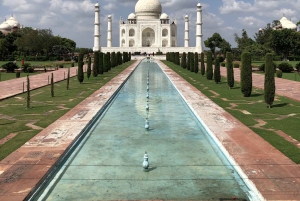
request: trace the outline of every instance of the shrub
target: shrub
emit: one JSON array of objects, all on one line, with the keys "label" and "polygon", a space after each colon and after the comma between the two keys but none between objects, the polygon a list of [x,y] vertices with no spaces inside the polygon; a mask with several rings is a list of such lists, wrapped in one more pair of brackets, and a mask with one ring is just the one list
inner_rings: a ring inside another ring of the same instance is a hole
[{"label": "shrub", "polygon": [[221,61],[220,66],[225,67],[226,66],[226,62],[222,62]]},{"label": "shrub", "polygon": [[234,62],[233,65],[234,68],[239,68],[240,64],[238,62]]},{"label": "shrub", "polygon": [[73,61],[71,64],[71,67],[74,67],[75,65]]},{"label": "shrub", "polygon": [[220,66],[219,58],[216,58],[215,61],[214,77],[215,82],[218,83],[221,81]]},{"label": "shrub", "polygon": [[207,53],[207,63],[206,76],[208,80],[212,80],[213,79],[213,75],[212,60],[212,52],[210,51],[208,52]]},{"label": "shrub", "polygon": [[225,58],[223,56],[219,56],[218,58],[220,63],[224,62]]},{"label": "shrub", "polygon": [[294,69],[289,63],[285,62],[282,63],[278,65],[278,69],[279,69],[283,72],[287,72],[288,73],[293,71]]},{"label": "shrub", "polygon": [[[259,71],[265,72],[265,63],[259,66]],[[277,65],[274,61],[273,64],[274,72],[276,72]]]},{"label": "shrub", "polygon": [[22,74],[20,72],[16,72],[16,78],[20,78],[20,74]]},{"label": "shrub", "polygon": [[299,73],[300,71],[300,62],[296,64],[295,68],[296,68]]},{"label": "shrub", "polygon": [[22,67],[22,71],[26,73],[28,72],[28,68],[32,67],[31,66],[31,64],[29,63],[24,63],[24,65]]},{"label": "shrub", "polygon": [[87,77],[89,80],[91,73],[91,58],[92,57],[88,56],[88,60],[87,73]]},{"label": "shrub", "polygon": [[193,52],[191,52],[190,55],[190,64],[189,62],[190,66],[190,71],[192,72],[196,71],[194,70],[195,64],[194,65],[195,62],[195,57]]},{"label": "shrub", "polygon": [[2,68],[6,70],[6,72],[10,73],[14,73],[15,69],[16,69],[20,68],[15,64],[13,63],[15,62],[9,62],[7,63],[2,65]]},{"label": "shrub", "polygon": [[234,85],[234,78],[233,63],[233,56],[231,52],[227,52],[226,55],[227,61],[226,65],[227,71],[227,81],[229,88],[232,88]]},{"label": "shrub", "polygon": [[195,52],[194,55],[195,60],[194,61],[194,72],[197,73],[198,73],[199,69],[199,63],[198,52]]},{"label": "shrub", "polygon": [[186,60],[186,54],[187,53],[183,52],[181,62],[181,67],[185,69],[187,68],[186,63],[187,65]]},{"label": "shrub", "polygon": [[163,53],[161,52],[156,52],[156,55],[163,55]]},{"label": "shrub", "polygon": [[[103,52],[99,52],[99,59],[98,72],[99,74],[103,74],[104,72],[104,53]],[[122,57],[121,59],[121,64],[122,62]]]},{"label": "shrub", "polygon": [[283,74],[281,70],[277,70],[276,72],[276,76],[279,78],[283,78],[282,77]]},{"label": "shrub", "polygon": [[28,67],[27,70],[28,73],[33,73],[34,71],[34,67]]},{"label": "shrub", "polygon": [[202,51],[201,56],[201,75],[203,76],[205,73],[205,67],[204,58],[204,54]]},{"label": "shrub", "polygon": [[79,54],[78,65],[78,71],[77,78],[81,85],[81,83],[82,83],[84,79],[83,64],[83,54],[81,53]]},{"label": "shrub", "polygon": [[266,63],[265,68],[266,66],[265,73],[264,90],[264,97],[265,101],[267,104],[270,109],[272,105],[273,104],[275,95],[275,87],[274,70],[272,58],[272,54],[268,53],[266,56]]},{"label": "shrub", "polygon": [[97,77],[99,73],[98,71],[99,67],[99,52],[94,52],[94,58],[93,67],[92,72],[93,70],[93,77]]},{"label": "shrub", "polygon": [[245,97],[249,97],[251,96],[252,88],[252,73],[251,58],[251,54],[248,52],[244,52],[241,57],[242,61],[241,76],[241,90],[244,96]]}]

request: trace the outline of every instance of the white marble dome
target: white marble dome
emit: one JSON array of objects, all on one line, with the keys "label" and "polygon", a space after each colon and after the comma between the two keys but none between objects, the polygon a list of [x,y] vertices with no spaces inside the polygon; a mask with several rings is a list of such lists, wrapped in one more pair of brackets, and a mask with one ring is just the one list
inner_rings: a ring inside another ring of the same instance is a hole
[{"label": "white marble dome", "polygon": [[135,13],[136,13],[138,18],[145,19],[158,19],[162,11],[162,7],[160,2],[157,0],[140,0],[136,3],[135,8]]},{"label": "white marble dome", "polygon": [[9,31],[13,28],[6,22],[8,21],[3,22],[0,26],[0,30],[4,30]]},{"label": "white marble dome", "polygon": [[132,14],[129,14],[128,19],[136,19],[136,15],[134,13],[130,13]]},{"label": "white marble dome", "polygon": [[162,13],[164,14],[161,14],[160,19],[169,19],[169,17],[166,13]]},{"label": "white marble dome", "polygon": [[296,23],[295,25],[292,21],[289,20],[285,17],[283,17],[280,21],[281,24],[283,29],[285,28],[290,29],[297,29]]},{"label": "white marble dome", "polygon": [[17,20],[16,21],[14,17],[10,17],[7,21],[8,24],[12,27],[17,27],[15,26],[19,27],[20,25],[18,21]]}]

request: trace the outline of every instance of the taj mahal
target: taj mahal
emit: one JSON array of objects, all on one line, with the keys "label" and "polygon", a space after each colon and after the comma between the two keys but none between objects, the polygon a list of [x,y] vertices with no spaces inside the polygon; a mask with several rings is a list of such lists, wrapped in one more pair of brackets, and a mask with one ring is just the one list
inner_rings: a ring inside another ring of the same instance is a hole
[{"label": "taj mahal", "polygon": [[196,28],[196,42],[195,46],[190,46],[189,41],[189,17],[187,14],[184,18],[185,22],[184,39],[184,47],[178,47],[177,39],[178,40],[177,20],[171,20],[167,14],[162,12],[162,6],[159,0],[138,0],[135,6],[135,12],[128,15],[128,17],[125,21],[122,17],[119,22],[119,47],[112,47],[112,15],[107,16],[107,43],[106,47],[100,45],[101,38],[100,31],[101,26],[100,13],[100,6],[97,2],[95,6],[94,43],[93,51],[112,52],[120,51],[121,52],[160,52],[164,53],[169,52],[196,52],[200,53],[203,51],[202,26],[202,7],[199,2],[195,10],[197,13],[197,21],[195,22]]}]

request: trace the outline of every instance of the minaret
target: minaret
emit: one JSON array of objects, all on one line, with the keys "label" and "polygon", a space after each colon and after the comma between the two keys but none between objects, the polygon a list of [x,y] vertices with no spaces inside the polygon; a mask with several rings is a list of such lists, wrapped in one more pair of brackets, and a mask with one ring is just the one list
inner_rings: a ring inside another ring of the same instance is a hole
[{"label": "minaret", "polygon": [[202,33],[202,7],[200,3],[198,3],[197,6],[197,15],[196,32],[196,52],[200,53],[203,52],[202,41],[203,43],[202,38],[203,34]]},{"label": "minaret", "polygon": [[185,17],[185,38],[184,41],[185,39],[184,47],[189,47],[189,18],[187,14]]},{"label": "minaret", "polygon": [[100,7],[98,3],[96,3],[95,6],[95,15],[94,32],[94,44],[93,51],[96,52],[94,51],[99,51],[101,50],[100,41],[101,37],[100,32],[100,10],[99,6]]},{"label": "minaret", "polygon": [[107,47],[111,47],[112,45],[112,16],[110,15],[108,15],[108,26],[107,41]]}]

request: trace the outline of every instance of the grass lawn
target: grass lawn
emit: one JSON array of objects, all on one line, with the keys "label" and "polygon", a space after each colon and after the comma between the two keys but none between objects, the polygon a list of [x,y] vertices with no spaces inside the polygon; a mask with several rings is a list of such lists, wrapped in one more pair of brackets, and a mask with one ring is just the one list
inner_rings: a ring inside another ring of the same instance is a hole
[{"label": "grass lawn", "polygon": [[[300,141],[300,103],[281,96],[276,95],[273,108],[269,109],[264,101],[263,91],[257,88],[253,88],[251,97],[246,98],[242,95],[239,83],[235,82],[235,85],[233,89],[229,89],[227,83],[226,79],[222,76],[222,83],[217,84],[212,80],[207,80],[205,76],[201,76],[201,74],[195,74],[172,63],[167,61],[163,62],[176,72],[212,100],[263,138],[279,150],[297,164],[300,164],[300,149],[290,142],[286,140],[277,133],[281,131],[299,141]],[[217,97],[214,93],[220,94]]]},{"label": "grass lawn", "polygon": [[31,91],[31,108],[26,110],[26,93],[11,98],[0,101],[0,126],[1,130],[0,135],[0,140],[6,137],[12,138],[3,144],[0,143],[0,161],[11,153],[17,149],[34,136],[41,131],[38,129],[34,129],[27,124],[32,124],[41,128],[41,129],[45,128],[93,93],[133,63],[135,61],[131,61],[114,68],[108,72],[97,77],[91,76],[89,80],[85,77],[84,84],[79,84],[77,77],[70,78],[70,89],[66,91],[66,81],[56,83],[54,89],[55,97],[51,98],[50,85],[36,90]]},{"label": "grass lawn", "polygon": [[[260,65],[264,64],[264,61],[252,61],[252,64],[257,66],[261,66]],[[297,66],[295,65],[300,62],[300,61],[288,61],[288,63],[292,65],[293,67]],[[284,61],[274,61],[277,65],[281,63],[286,62]]]},{"label": "grass lawn", "polygon": [[[16,73],[12,73],[0,72],[0,81],[4,81],[12,79],[16,79]],[[20,75],[20,77],[26,77],[27,75],[27,73],[25,73],[21,72]],[[29,76],[38,74],[41,72],[36,72],[38,73],[30,73]]]},{"label": "grass lawn", "polygon": [[[59,63],[64,63],[64,67],[71,67],[71,63],[73,62],[68,61],[70,62],[56,61],[25,61],[25,63],[29,63],[33,66],[39,66],[37,65],[45,66],[43,65],[49,66],[53,66],[53,67],[57,65]],[[0,69],[2,65],[7,63],[11,61],[0,61]],[[21,61],[17,61],[17,65],[20,67],[22,66],[21,63]],[[76,67],[77,64],[78,63],[74,63]],[[11,62],[13,62],[12,60]]]},{"label": "grass lawn", "polygon": [[[300,82],[300,74],[297,72],[293,72],[289,73],[283,73],[282,78],[282,79],[286,79],[294,81],[296,81]],[[255,72],[253,73],[264,74],[264,72],[257,71],[253,71]],[[274,75],[276,78],[276,73]]]}]

